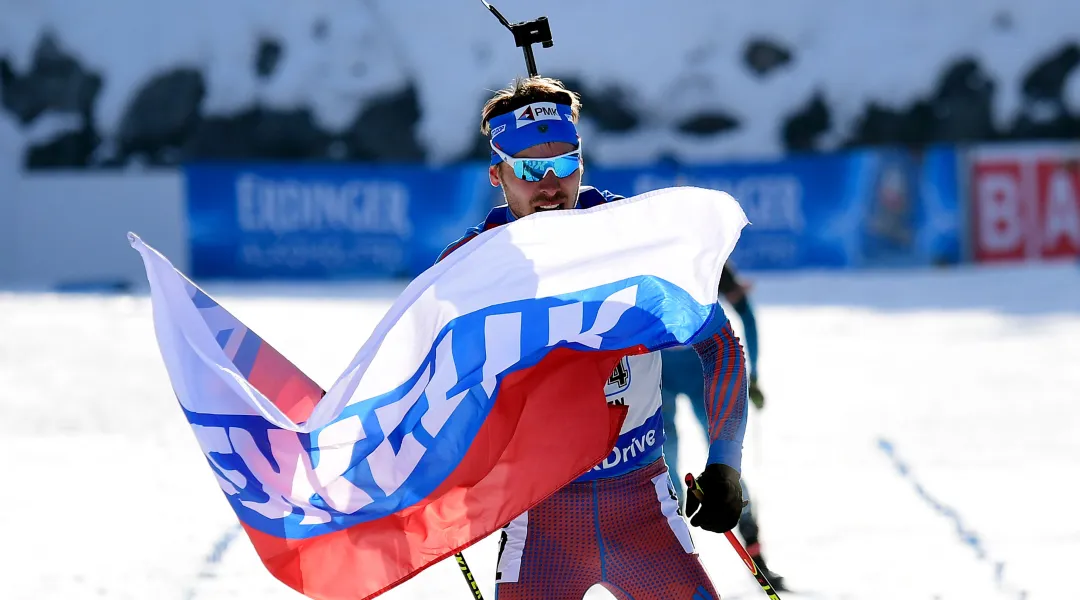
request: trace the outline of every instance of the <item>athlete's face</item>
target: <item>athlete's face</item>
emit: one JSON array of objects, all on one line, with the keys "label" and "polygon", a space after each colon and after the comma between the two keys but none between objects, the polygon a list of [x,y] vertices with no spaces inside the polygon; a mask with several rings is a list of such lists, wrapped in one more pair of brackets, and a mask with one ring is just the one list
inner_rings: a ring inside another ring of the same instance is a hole
[{"label": "athlete's face", "polygon": [[[515,216],[520,218],[539,211],[569,209],[575,206],[581,181],[582,166],[566,177],[559,178],[550,169],[538,182],[531,182],[520,179],[515,175],[512,167],[504,161],[489,167],[489,177],[492,185],[501,186],[508,205]],[[565,142],[552,142],[532,146],[516,154],[513,158],[548,158],[565,154],[574,150],[576,146]]]}]

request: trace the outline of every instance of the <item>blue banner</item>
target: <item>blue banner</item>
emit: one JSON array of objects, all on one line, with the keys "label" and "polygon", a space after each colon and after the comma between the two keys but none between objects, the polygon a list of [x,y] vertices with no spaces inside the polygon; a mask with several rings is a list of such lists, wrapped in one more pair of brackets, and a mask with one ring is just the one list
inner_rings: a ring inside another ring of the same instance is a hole
[{"label": "blue banner", "polygon": [[201,278],[307,278],[410,277],[432,265],[442,249],[463,234],[466,228],[480,222],[498,197],[498,190],[490,186],[485,165],[466,165],[440,168],[368,165],[236,164],[192,164],[185,168],[191,245],[192,273]]},{"label": "blue banner", "polygon": [[918,154],[902,150],[862,150],[836,154],[796,156],[773,162],[737,162],[711,166],[660,165],[655,167],[608,169],[592,167],[586,170],[587,184],[627,196],[674,185],[689,185],[727,191],[741,203],[750,221],[731,258],[744,269],[776,269],[909,266],[960,262],[960,227],[957,153],[953,148],[935,147]]},{"label": "blue banner", "polygon": [[[436,168],[423,166],[256,164],[190,164],[186,169],[193,274],[198,278],[308,278],[411,277],[431,266],[442,249],[484,218],[490,207],[503,202],[500,190],[489,185],[486,164],[472,164]],[[897,149],[862,150],[833,154],[796,156],[772,162],[736,162],[709,166],[664,164],[632,168],[587,167],[584,183],[628,197],[667,186],[688,185],[727,191],[740,202],[751,221],[731,257],[740,267],[749,270],[907,266],[958,263],[961,259],[961,226],[958,154],[952,147],[932,147],[920,153]]]}]

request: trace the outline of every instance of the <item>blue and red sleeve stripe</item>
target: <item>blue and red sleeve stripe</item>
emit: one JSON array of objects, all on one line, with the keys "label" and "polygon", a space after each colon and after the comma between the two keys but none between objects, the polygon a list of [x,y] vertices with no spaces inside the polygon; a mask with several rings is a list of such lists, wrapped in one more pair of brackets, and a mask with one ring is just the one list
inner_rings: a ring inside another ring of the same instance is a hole
[{"label": "blue and red sleeve stripe", "polygon": [[691,344],[701,359],[705,384],[705,399],[708,422],[709,452],[708,463],[725,464],[739,471],[741,467],[742,444],[745,432],[747,389],[747,374],[743,349],[726,316],[721,311],[714,319],[715,325],[698,337],[699,341]]},{"label": "blue and red sleeve stripe", "polygon": [[470,232],[455,242],[451,244],[445,249],[441,253],[435,263],[437,263],[472,239],[478,235],[478,233]]}]

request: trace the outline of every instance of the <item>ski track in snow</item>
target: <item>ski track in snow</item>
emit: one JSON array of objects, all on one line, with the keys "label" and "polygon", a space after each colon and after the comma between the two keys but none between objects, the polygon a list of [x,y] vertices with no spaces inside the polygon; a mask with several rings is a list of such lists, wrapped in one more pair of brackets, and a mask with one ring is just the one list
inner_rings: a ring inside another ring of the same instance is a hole
[{"label": "ski track in snow", "polygon": [[1025,600],[1027,593],[1024,589],[1017,589],[1006,581],[1005,575],[1006,563],[997,560],[989,554],[979,534],[967,525],[956,508],[944,504],[932,495],[917,479],[908,465],[899,455],[893,443],[883,438],[878,441],[878,448],[888,457],[900,476],[910,481],[917,495],[937,513],[953,525],[960,542],[970,547],[979,560],[985,561],[992,565],[994,570],[993,575],[995,584],[1001,589],[1008,590],[1018,600]]},{"label": "ski track in snow", "polygon": [[203,567],[199,572],[194,583],[188,588],[184,595],[185,600],[193,600],[198,594],[199,580],[210,579],[216,576],[216,572],[225,554],[242,531],[241,525],[237,524],[227,529],[215,543],[204,561]]}]

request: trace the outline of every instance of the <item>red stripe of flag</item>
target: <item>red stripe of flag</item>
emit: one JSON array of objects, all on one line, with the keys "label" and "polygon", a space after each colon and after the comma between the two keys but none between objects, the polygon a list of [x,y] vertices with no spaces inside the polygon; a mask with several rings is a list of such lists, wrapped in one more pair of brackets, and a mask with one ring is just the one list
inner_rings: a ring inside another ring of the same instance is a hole
[{"label": "red stripe of flag", "polygon": [[583,352],[555,349],[536,366],[507,375],[501,384],[497,400],[460,464],[429,497],[401,512],[337,532],[303,540],[283,539],[244,527],[267,568],[281,581],[311,598],[363,600],[377,595],[409,579],[431,565],[484,538],[603,460],[615,445],[627,408],[608,405],[603,391],[605,382],[623,355],[645,353],[644,346],[629,351]]}]

